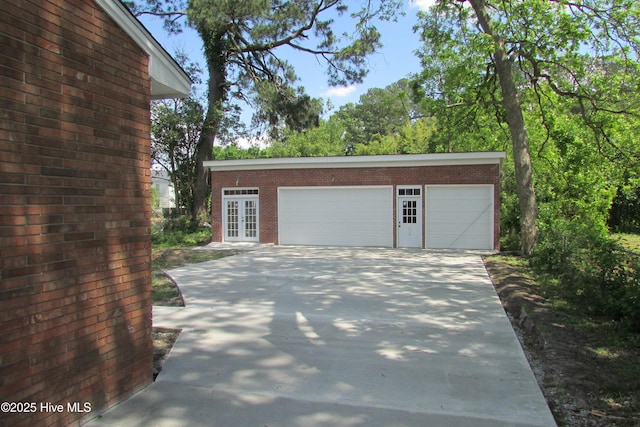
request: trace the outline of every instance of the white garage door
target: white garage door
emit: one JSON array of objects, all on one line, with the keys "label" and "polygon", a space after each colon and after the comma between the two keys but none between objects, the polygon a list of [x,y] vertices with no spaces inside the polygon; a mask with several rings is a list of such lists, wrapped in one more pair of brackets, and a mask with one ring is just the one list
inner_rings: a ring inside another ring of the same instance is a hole
[{"label": "white garage door", "polygon": [[391,247],[393,243],[393,190],[391,186],[360,186],[358,187],[280,187],[278,194],[278,224],[280,244],[340,246],[382,246]]},{"label": "white garage door", "polygon": [[427,248],[489,249],[493,249],[493,216],[494,210],[493,185],[448,185],[446,186],[426,186],[426,232]]}]

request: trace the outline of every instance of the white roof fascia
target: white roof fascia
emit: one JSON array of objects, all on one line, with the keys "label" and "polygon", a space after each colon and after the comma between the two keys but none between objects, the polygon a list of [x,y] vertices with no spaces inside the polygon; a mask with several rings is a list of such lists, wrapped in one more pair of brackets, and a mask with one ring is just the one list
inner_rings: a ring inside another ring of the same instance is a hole
[{"label": "white roof fascia", "polygon": [[500,164],[506,156],[505,152],[473,152],[469,153],[441,153],[406,155],[343,156],[335,157],[266,158],[211,161],[204,161],[203,166],[213,171],[230,171],[255,170],[335,168],[400,167],[431,166],[440,166],[486,164]]},{"label": "white roof fascia", "polygon": [[98,5],[116,22],[149,57],[149,72],[151,80],[151,99],[180,98],[188,96],[192,83],[188,75],[147,30],[119,0],[95,0]]}]

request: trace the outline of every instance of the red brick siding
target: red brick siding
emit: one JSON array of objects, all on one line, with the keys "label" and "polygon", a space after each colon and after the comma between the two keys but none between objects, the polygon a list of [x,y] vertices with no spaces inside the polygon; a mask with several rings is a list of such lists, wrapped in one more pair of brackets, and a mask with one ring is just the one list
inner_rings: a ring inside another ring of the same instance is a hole
[{"label": "red brick siding", "polygon": [[91,403],[93,415],[147,385],[152,379],[150,272],[150,134],[148,57],[92,0],[3,0],[0,21],[0,207],[0,401],[64,404],[63,413],[40,412],[29,414],[1,414],[0,426],[77,425],[84,414],[67,412],[67,402]]},{"label": "red brick siding", "polygon": [[222,202],[222,188],[237,187],[250,187],[259,188],[259,201],[260,205],[259,224],[260,241],[264,243],[278,243],[277,188],[284,186],[339,186],[362,185],[395,185],[482,184],[494,184],[494,217],[495,221],[494,234],[494,247],[499,250],[500,176],[499,165],[493,164],[479,165],[400,167],[364,168],[291,169],[242,171],[211,171],[212,191],[212,241],[223,241]]}]

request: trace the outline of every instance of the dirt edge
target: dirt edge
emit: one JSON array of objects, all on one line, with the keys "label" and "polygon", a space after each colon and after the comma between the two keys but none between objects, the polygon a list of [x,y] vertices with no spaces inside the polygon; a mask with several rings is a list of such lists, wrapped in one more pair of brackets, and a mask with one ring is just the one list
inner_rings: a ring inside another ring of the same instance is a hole
[{"label": "dirt edge", "polygon": [[535,282],[519,273],[515,268],[504,262],[485,257],[484,263],[498,295],[525,352],[540,387],[559,426],[577,427],[640,426],[640,418],[627,414],[623,407],[619,413],[612,413],[602,406],[602,389],[625,379],[615,378],[615,373],[605,368],[591,350],[591,337],[565,324],[541,296],[537,295],[533,289]]}]

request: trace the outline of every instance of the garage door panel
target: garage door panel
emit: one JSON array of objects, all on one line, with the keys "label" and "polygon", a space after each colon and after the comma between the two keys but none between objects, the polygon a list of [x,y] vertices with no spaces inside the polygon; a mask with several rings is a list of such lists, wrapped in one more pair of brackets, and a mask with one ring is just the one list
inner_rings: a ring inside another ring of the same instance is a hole
[{"label": "garage door panel", "polygon": [[[434,240],[434,244],[429,246],[430,249],[490,249],[484,245],[479,245],[477,241],[482,241],[487,239],[487,234],[472,234],[466,233],[462,234],[454,232],[450,233],[440,232],[437,237],[438,240]],[[437,243],[441,241],[441,245]]]},{"label": "garage door panel", "polygon": [[[475,225],[464,229],[462,223],[454,224],[444,224],[441,222],[431,222],[427,225],[432,229],[428,236],[431,237],[430,248],[459,248],[484,249],[488,242],[489,234],[486,229],[486,224]],[[482,245],[476,243],[469,247],[467,242],[476,242],[483,241]],[[437,241],[441,244],[436,245]]]},{"label": "garage door panel", "polygon": [[427,186],[426,197],[426,222],[427,248],[489,249],[493,249],[493,186],[481,185],[457,186],[451,185],[449,186]]},{"label": "garage door panel", "polygon": [[307,187],[303,188],[279,188],[278,212],[279,242],[283,244],[355,246],[392,246],[392,187],[324,187],[318,188]]},{"label": "garage door panel", "polygon": [[[491,219],[493,212],[492,205],[482,205],[479,209],[474,206],[470,207],[468,202],[461,201],[461,203],[448,210],[442,210],[440,209],[431,211],[431,217],[432,223],[438,224],[443,227],[451,226],[459,230],[462,225],[465,227],[485,229],[487,224]],[[465,211],[461,210],[469,209]]]}]

